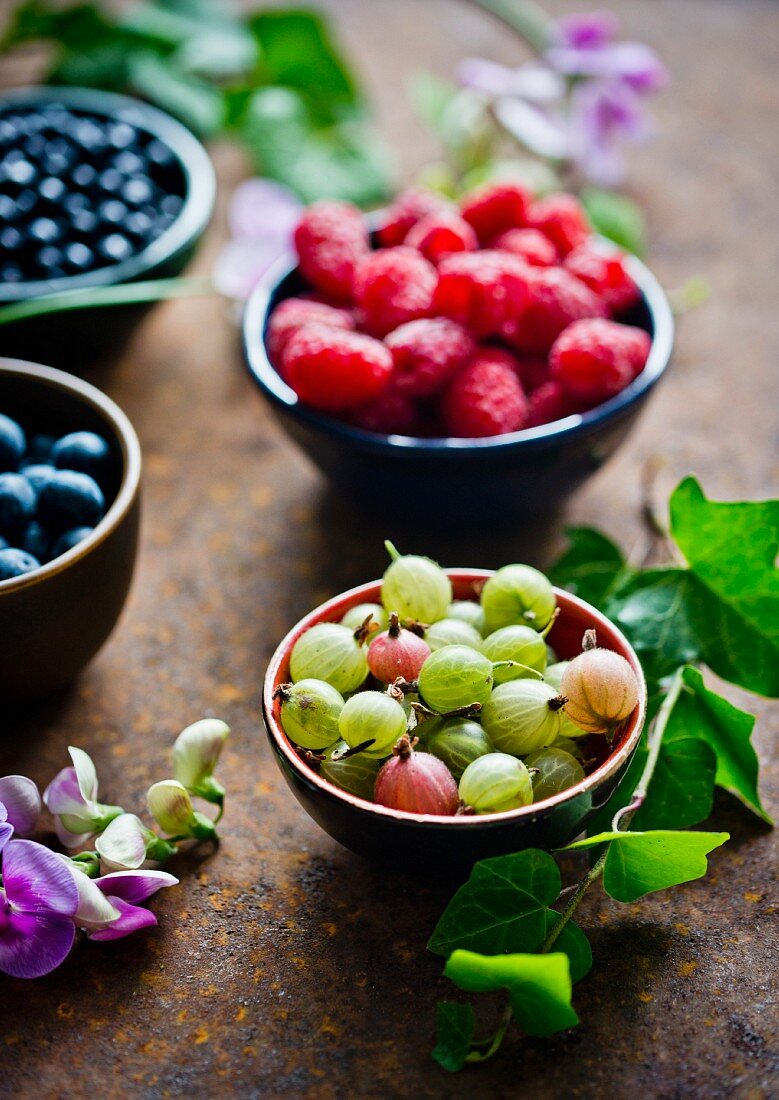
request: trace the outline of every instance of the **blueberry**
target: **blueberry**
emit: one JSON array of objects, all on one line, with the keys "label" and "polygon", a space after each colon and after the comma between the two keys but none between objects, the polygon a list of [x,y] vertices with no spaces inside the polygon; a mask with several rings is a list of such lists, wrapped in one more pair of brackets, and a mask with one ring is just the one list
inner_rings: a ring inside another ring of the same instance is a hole
[{"label": "blueberry", "polygon": [[35,511],[36,494],[28,480],[20,474],[7,472],[0,474],[0,530],[4,535],[12,537],[14,533],[22,529],[27,522],[32,519]]},{"label": "blueberry", "polygon": [[112,225],[120,225],[128,212],[127,207],[124,203],[117,199],[111,199],[102,203],[99,208],[99,213],[102,219]]},{"label": "blueberry", "polygon": [[102,437],[91,431],[79,431],[65,435],[55,443],[51,453],[51,460],[58,469],[76,471],[88,474],[96,478],[104,469],[110,452],[108,444]]},{"label": "blueberry", "polygon": [[13,199],[8,195],[4,194],[0,194],[0,220],[10,220],[15,210],[16,205]]},{"label": "blueberry", "polygon": [[4,537],[0,536],[0,551],[8,548],[10,544],[8,542]]},{"label": "blueberry", "polygon": [[51,550],[51,539],[44,527],[37,521],[33,520],[27,526],[21,539],[21,549],[30,554],[43,564],[52,557]]},{"label": "blueberry", "polygon": [[38,190],[41,197],[50,202],[55,203],[65,194],[65,184],[61,179],[54,177],[45,177],[40,184]]},{"label": "blueberry", "polygon": [[165,168],[174,162],[174,155],[170,148],[158,139],[154,139],[149,144],[146,150],[147,156],[152,163]]},{"label": "blueberry", "polygon": [[125,150],[115,156],[112,163],[114,168],[126,175],[130,176],[136,173],[142,173],[145,167],[143,159],[136,153]]},{"label": "blueberry", "polygon": [[160,211],[165,215],[173,217],[177,216],[181,211],[183,204],[183,200],[179,195],[169,194],[164,197],[160,203]]},{"label": "blueberry", "polygon": [[88,187],[93,184],[97,176],[97,170],[91,165],[87,163],[81,163],[74,168],[71,174],[71,178],[74,184],[79,187]]},{"label": "blueberry", "polygon": [[16,470],[26,450],[26,440],[25,433],[17,422],[4,414],[0,413],[0,471]]},{"label": "blueberry", "polygon": [[48,461],[53,446],[55,442],[55,437],[47,434],[39,433],[32,436],[27,445],[25,458],[28,463],[34,462],[36,463]]},{"label": "blueberry", "polygon": [[128,258],[132,252],[132,247],[128,239],[121,234],[117,233],[112,233],[103,239],[98,246],[99,252],[108,260],[112,262],[119,262]]},{"label": "blueberry", "polygon": [[36,174],[36,169],[29,161],[23,160],[17,160],[9,164],[6,159],[3,165],[4,175],[10,182],[21,185],[29,184],[34,181]]},{"label": "blueberry", "polygon": [[29,228],[29,233],[33,240],[45,243],[50,243],[59,239],[62,234],[62,227],[60,223],[52,218],[44,217],[40,217],[33,220]]},{"label": "blueberry", "polygon": [[69,530],[60,535],[54,543],[51,549],[51,558],[55,558],[65,553],[84,540],[92,532],[93,528],[84,526],[80,526]]},{"label": "blueberry", "polygon": [[38,497],[38,517],[48,528],[61,531],[75,526],[94,525],[103,515],[105,508],[103,493],[93,478],[84,473],[67,470],[58,470],[42,488]]},{"label": "blueberry", "polygon": [[153,199],[154,193],[153,187],[146,178],[131,178],[124,185],[120,191],[124,200],[131,205],[137,206],[148,203]]},{"label": "blueberry", "polygon": [[92,211],[85,209],[75,211],[72,216],[71,223],[74,229],[83,234],[91,234],[98,225],[98,218]]},{"label": "blueberry", "polygon": [[138,135],[137,129],[125,122],[118,122],[109,126],[107,134],[109,143],[117,150],[125,150],[136,142]]},{"label": "blueberry", "polygon": [[37,497],[44,485],[49,481],[56,471],[54,466],[49,463],[39,462],[22,463],[19,471],[31,485]]},{"label": "blueberry", "polygon": [[19,229],[14,226],[9,225],[0,231],[0,247],[6,252],[18,251],[22,246],[24,242],[23,236]]},{"label": "blueberry", "polygon": [[27,188],[18,194],[16,198],[16,209],[17,215],[23,215],[28,213],[33,210],[37,203],[37,195],[34,190]]},{"label": "blueberry", "polygon": [[12,548],[0,549],[0,581],[11,579],[40,568],[40,562],[31,554],[19,549]]}]

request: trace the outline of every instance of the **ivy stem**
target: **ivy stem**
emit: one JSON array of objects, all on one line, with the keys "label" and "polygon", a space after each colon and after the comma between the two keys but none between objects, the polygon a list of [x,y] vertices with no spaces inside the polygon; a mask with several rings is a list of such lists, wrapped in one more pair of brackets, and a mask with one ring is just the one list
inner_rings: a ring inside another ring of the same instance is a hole
[{"label": "ivy stem", "polygon": [[493,15],[519,34],[536,52],[541,53],[547,49],[550,43],[552,22],[547,14],[532,0],[471,0],[476,6]]},{"label": "ivy stem", "polygon": [[72,290],[12,303],[0,307],[0,326],[53,313],[68,312],[76,310],[147,303],[168,299],[209,295],[214,293],[213,285],[209,279],[198,277],[175,277],[123,284],[95,287],[84,290]]},{"label": "ivy stem", "polygon": [[473,1049],[466,1055],[465,1060],[468,1063],[480,1063],[489,1060],[499,1049],[512,1018],[512,1008],[510,1003],[508,1003],[501,1018],[500,1022],[486,1049],[483,1052],[477,1049]]}]

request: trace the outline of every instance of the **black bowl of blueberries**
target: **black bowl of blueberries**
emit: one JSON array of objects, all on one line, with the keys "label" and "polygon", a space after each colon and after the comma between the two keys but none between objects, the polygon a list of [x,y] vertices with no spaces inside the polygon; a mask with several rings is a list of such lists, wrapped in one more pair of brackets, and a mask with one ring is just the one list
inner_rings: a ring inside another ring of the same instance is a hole
[{"label": "black bowl of blueberries", "polygon": [[79,378],[36,364],[0,357],[0,700],[23,700],[45,694],[69,681],[93,657],[113,629],[127,597],[136,558],[139,522],[141,456],[137,436],[123,412],[103,393]]},{"label": "black bowl of blueberries", "polygon": [[[178,121],[141,101],[97,90],[59,87],[29,87],[0,93],[0,306],[48,295],[175,276],[185,268],[212,215],[216,178],[208,154],[198,140]],[[116,356],[149,306],[138,304],[70,310],[0,325],[0,354],[33,358],[72,369]]]}]

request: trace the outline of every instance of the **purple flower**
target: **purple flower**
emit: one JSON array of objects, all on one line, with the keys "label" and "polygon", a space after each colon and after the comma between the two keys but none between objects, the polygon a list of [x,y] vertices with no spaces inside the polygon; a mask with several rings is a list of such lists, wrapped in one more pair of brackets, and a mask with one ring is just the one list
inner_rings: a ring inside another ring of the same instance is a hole
[{"label": "purple flower", "polygon": [[120,807],[104,805],[97,802],[98,782],[95,766],[88,754],[79,748],[68,747],[73,766],[61,770],[44,791],[43,799],[48,809],[56,817],[55,826],[58,837],[64,846],[74,848],[84,843],[92,836],[106,828],[109,823],[123,812]]},{"label": "purple flower", "polygon": [[73,919],[77,927],[84,929],[90,938],[96,940],[111,940],[124,937],[137,930],[157,924],[156,916],[149,910],[140,905],[159,889],[177,884],[178,880],[167,872],[151,870],[120,871],[92,880],[75,867],[71,872],[77,885],[78,893],[78,906]]},{"label": "purple flower", "polygon": [[560,18],[555,24],[553,34],[554,44],[562,48],[585,50],[600,49],[614,40],[618,29],[618,21],[612,12],[605,11],[594,11]]},{"label": "purple flower", "polygon": [[12,833],[29,834],[34,828],[41,810],[41,799],[37,787],[33,781],[26,777],[18,775],[0,777],[0,851]]},{"label": "purple flower", "polygon": [[28,840],[12,839],[6,843],[2,856],[3,885],[0,889],[0,971],[17,978],[34,978],[49,973],[63,962],[72,947],[75,934],[73,920],[78,904],[78,891],[71,872],[59,856],[41,845]]},{"label": "purple flower", "polygon": [[657,91],[667,83],[668,74],[654,51],[643,44],[635,42],[614,42],[618,24],[608,12],[597,12],[587,15],[574,16],[557,21],[552,45],[544,55],[552,69],[567,77],[595,77],[619,79],[638,91],[647,93]]},{"label": "purple flower", "polygon": [[231,298],[245,300],[272,264],[292,247],[292,237],[303,206],[294,193],[276,182],[256,178],[243,181],[233,194],[229,214],[229,222],[232,238],[223,248],[217,258],[213,272],[213,281],[218,291]]},{"label": "purple flower", "polygon": [[570,157],[586,177],[603,186],[614,186],[624,175],[624,164],[620,146],[623,140],[640,140],[646,133],[647,121],[637,96],[630,88],[615,80],[584,81],[572,93],[569,121],[570,129]]}]

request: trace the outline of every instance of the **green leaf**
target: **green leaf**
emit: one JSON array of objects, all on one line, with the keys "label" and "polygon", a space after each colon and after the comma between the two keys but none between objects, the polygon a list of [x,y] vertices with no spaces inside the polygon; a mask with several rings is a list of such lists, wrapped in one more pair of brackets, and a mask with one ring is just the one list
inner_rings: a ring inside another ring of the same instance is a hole
[{"label": "green leaf", "polygon": [[551,568],[548,575],[553,584],[566,588],[576,595],[597,607],[602,607],[606,597],[616,584],[628,576],[625,560],[619,548],[608,538],[597,530],[586,526],[566,529],[569,547]]},{"label": "green leaf", "polygon": [[483,992],[505,988],[508,992],[514,1016],[523,1031],[529,1036],[544,1037],[577,1025],[578,1018],[571,1005],[572,989],[568,956],[561,952],[540,955],[519,953],[494,956],[486,956],[470,951],[456,950],[448,960],[444,973],[460,988],[469,992]]},{"label": "green leaf", "polygon": [[629,579],[607,603],[604,610],[625,632],[644,663],[645,656],[655,675],[659,677],[669,674],[678,667],[701,657],[701,642],[690,620],[688,602],[693,580],[688,570],[676,568],[646,569]]},{"label": "green leaf", "polygon": [[547,909],[557,899],[561,884],[559,869],[553,857],[545,852],[532,849],[513,854],[487,859],[476,863],[468,881],[458,890],[437,924],[428,946],[432,952],[447,956],[457,949],[465,949],[493,955],[536,947],[543,941],[547,926]]},{"label": "green leaf", "polygon": [[585,188],[580,196],[593,226],[598,232],[628,251],[640,256],[644,255],[646,244],[646,228],[644,216],[640,209],[631,199],[613,192],[592,188]]},{"label": "green leaf", "polygon": [[474,1026],[474,1013],[470,1004],[441,1001],[436,1006],[436,1029],[437,1043],[432,1053],[434,1058],[442,1067],[450,1072],[456,1072],[463,1068],[472,1041]]},{"label": "green leaf", "polygon": [[[754,812],[769,824],[772,820],[762,807],[758,792],[759,763],[750,740],[755,722],[754,716],[740,710],[723,697],[707,689],[699,670],[687,667],[683,674],[684,690],[672,712],[664,738],[664,748],[674,756],[678,755],[680,747],[687,744],[690,737],[699,738],[698,744],[707,743],[716,761],[715,784],[734,793]],[[650,789],[651,793],[657,780],[654,776]]]},{"label": "green leaf", "polygon": [[773,697],[779,696],[779,572],[776,562],[779,545],[779,499],[756,502],[718,503],[707,499],[695,478],[686,478],[675,490],[670,500],[671,532],[690,566],[691,580],[685,595],[686,617],[699,642],[705,662],[720,676],[754,692]]},{"label": "green leaf", "polygon": [[706,855],[729,839],[729,833],[687,832],[657,830],[645,832],[605,832],[568,845],[569,850],[595,847],[610,842],[603,875],[603,887],[610,896],[619,902],[632,902],[648,893],[663,889],[702,877],[707,871]]},{"label": "green leaf", "polygon": [[164,59],[150,50],[133,54],[129,63],[129,79],[136,90],[143,96],[178,118],[198,134],[206,136],[216,133],[223,127],[225,119],[225,109],[222,97],[219,91],[205,83],[194,79],[176,70],[170,59]]}]

